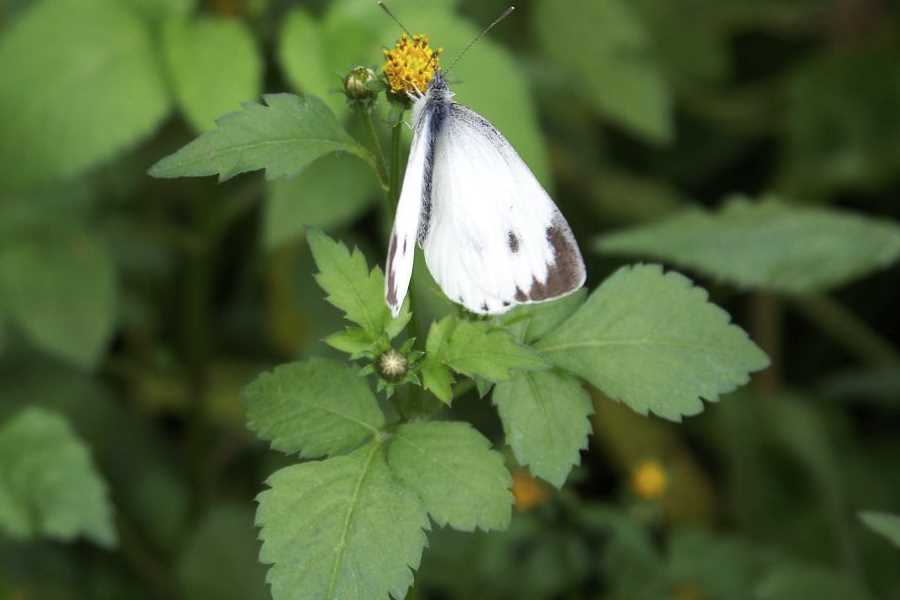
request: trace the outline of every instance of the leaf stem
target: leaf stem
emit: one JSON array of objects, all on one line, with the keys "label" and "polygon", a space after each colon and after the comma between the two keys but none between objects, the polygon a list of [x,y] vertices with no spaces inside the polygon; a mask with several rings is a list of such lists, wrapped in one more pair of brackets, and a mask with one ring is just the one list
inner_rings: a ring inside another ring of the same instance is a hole
[{"label": "leaf stem", "polygon": [[765,292],[760,292],[752,296],[750,300],[751,323],[755,340],[770,359],[770,366],[756,376],[755,383],[759,391],[766,395],[771,395],[777,392],[781,386],[782,342],[782,309],[780,299],[773,294]]},{"label": "leaf stem", "polygon": [[375,166],[377,175],[382,187],[387,194],[388,191],[388,176],[385,157],[379,136],[374,124],[374,120],[372,114],[374,110],[363,108],[358,111],[362,119],[370,136],[375,158]]}]

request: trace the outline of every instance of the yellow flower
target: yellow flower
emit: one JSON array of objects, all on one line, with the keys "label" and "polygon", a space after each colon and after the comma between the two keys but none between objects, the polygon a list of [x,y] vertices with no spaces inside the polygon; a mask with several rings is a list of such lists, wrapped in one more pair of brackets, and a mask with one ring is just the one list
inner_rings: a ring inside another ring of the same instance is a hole
[{"label": "yellow flower", "polygon": [[443,49],[432,49],[429,45],[428,37],[417,34],[410,38],[404,33],[396,43],[393,49],[383,51],[386,61],[382,69],[392,92],[402,94],[409,93],[424,93],[438,69],[438,57]]},{"label": "yellow flower", "polygon": [[631,478],[631,487],[636,494],[643,499],[648,500],[656,500],[663,496],[666,490],[668,484],[666,471],[658,461],[654,460],[644,460],[632,471]]},{"label": "yellow flower", "polygon": [[532,476],[526,471],[522,469],[515,469],[512,474],[513,485],[512,490],[514,496],[516,508],[520,511],[527,511],[546,502],[550,498],[550,493],[546,486]]}]

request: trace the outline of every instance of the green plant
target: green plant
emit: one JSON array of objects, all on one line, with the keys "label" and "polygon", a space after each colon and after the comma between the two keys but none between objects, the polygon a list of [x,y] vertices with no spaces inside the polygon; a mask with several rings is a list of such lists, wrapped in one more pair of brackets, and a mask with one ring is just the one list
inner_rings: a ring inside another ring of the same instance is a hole
[{"label": "green plant", "polygon": [[[481,319],[458,312],[431,323],[423,346],[406,331],[413,317],[408,301],[395,319],[384,302],[384,277],[378,266],[370,271],[363,254],[311,229],[306,233],[318,270],[316,281],[351,326],[325,338],[325,342],[363,365],[357,369],[332,359],[310,359],[276,368],[248,386],[244,394],[250,428],[279,451],[310,460],[275,472],[260,497],[257,518],[263,542],[261,560],[272,565],[268,578],[274,597],[370,598],[403,597],[421,560],[430,521],[464,531],[506,529],[512,509],[511,479],[502,456],[469,424],[437,418],[441,405],[451,405],[456,390],[476,385],[482,398],[492,392],[509,443],[518,461],[538,476],[561,488],[586,445],[591,402],[582,380],[639,412],[678,421],[748,381],[749,374],[767,367],[767,356],[689,279],[651,264],[621,268],[590,294],[580,293],[555,302],[518,308],[499,318]],[[252,170],[265,170],[269,180],[297,174],[315,160],[333,153],[353,154],[370,165],[385,185],[385,218],[398,194],[401,117],[396,117],[390,162],[385,166],[372,120],[377,83],[360,67],[344,79],[350,103],[369,126],[373,148],[366,149],[344,130],[324,102],[312,96],[272,95],[218,120],[215,128],[155,165],[150,172],[157,177],[218,175],[221,181]],[[371,375],[385,398],[380,402],[364,377]]]}]

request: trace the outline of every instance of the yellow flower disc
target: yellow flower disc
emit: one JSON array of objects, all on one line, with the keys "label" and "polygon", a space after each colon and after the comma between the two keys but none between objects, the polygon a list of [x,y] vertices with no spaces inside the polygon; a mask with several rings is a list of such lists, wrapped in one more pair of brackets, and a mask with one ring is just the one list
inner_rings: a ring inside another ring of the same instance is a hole
[{"label": "yellow flower disc", "polygon": [[631,486],[634,492],[640,497],[646,500],[656,500],[663,496],[668,486],[668,478],[664,469],[660,463],[654,460],[646,460],[641,463],[632,471],[631,480]]},{"label": "yellow flower disc", "polygon": [[428,37],[417,34],[410,38],[404,33],[396,43],[393,49],[384,51],[386,61],[382,69],[392,92],[397,93],[424,93],[438,69],[439,56],[443,49],[432,49],[429,45]]}]

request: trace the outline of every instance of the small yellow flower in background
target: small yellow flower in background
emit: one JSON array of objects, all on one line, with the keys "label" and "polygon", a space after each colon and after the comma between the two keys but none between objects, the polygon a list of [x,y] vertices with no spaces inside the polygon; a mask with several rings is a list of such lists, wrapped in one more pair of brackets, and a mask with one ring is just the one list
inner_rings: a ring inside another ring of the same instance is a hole
[{"label": "small yellow flower in background", "polygon": [[424,93],[438,69],[439,56],[443,49],[432,49],[429,45],[429,40],[427,36],[417,34],[410,38],[404,33],[396,43],[393,49],[383,51],[386,61],[382,69],[392,92],[400,94],[420,92]]},{"label": "small yellow flower in background", "polygon": [[646,500],[655,500],[660,498],[665,494],[668,484],[668,480],[666,472],[662,466],[657,460],[649,459],[641,462],[632,471],[630,483],[632,489],[636,495]]},{"label": "small yellow flower in background", "polygon": [[527,511],[546,502],[550,496],[548,488],[543,484],[532,476],[525,469],[515,469],[512,474],[513,485],[512,490],[514,496],[516,509],[522,512]]},{"label": "small yellow flower in background", "polygon": [[685,583],[681,584],[677,584],[672,588],[674,600],[708,600],[709,596],[705,593],[701,587],[695,583]]}]

